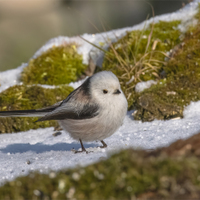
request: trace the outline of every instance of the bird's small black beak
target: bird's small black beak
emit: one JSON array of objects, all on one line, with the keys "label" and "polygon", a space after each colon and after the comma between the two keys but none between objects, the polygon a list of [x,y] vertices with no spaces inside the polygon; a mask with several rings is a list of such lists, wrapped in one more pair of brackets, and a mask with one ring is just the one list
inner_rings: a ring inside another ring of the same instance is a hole
[{"label": "bird's small black beak", "polygon": [[120,94],[122,92],[118,89],[116,89],[113,94]]}]

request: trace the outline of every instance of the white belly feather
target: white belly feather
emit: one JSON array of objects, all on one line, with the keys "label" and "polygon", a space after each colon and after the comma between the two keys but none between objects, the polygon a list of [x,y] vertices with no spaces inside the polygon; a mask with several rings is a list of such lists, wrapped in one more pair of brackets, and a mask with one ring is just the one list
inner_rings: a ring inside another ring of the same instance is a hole
[{"label": "white belly feather", "polygon": [[[114,104],[112,103],[114,102],[107,102],[106,108],[110,108],[108,109],[102,108],[99,113],[98,115],[93,118],[88,119],[76,120],[72,119],[60,120],[59,122],[63,129],[65,130],[69,133],[71,137],[77,140],[80,139],[84,141],[89,141],[102,140],[112,135],[122,124],[127,111],[127,102],[124,96],[122,97],[124,98],[120,98],[120,103]],[[107,105],[110,104],[109,106]]]}]

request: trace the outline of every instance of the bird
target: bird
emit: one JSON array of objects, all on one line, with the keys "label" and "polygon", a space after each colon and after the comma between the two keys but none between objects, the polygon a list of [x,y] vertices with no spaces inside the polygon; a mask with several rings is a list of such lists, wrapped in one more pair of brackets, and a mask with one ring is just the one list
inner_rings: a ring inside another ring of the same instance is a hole
[{"label": "bird", "polygon": [[62,128],[69,133],[72,138],[80,142],[82,150],[80,151],[76,151],[76,153],[80,152],[84,152],[88,153],[84,147],[83,142],[100,141],[102,144],[101,148],[106,148],[107,144],[103,140],[109,137],[115,133],[122,124],[127,112],[128,103],[124,94],[121,88],[120,83],[116,75],[109,71],[102,71],[97,73],[96,73],[89,77],[76,89],[67,96],[67,98],[62,101],[55,103],[54,105],[39,109],[31,110],[0,111],[0,117],[41,117],[35,122],[39,122],[49,120],[57,120]]}]

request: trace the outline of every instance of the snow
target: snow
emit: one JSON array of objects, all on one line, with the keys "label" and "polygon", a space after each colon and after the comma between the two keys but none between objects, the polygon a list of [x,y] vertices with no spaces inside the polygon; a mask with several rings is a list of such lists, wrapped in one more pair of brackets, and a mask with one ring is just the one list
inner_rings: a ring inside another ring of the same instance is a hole
[{"label": "snow", "polygon": [[157,84],[157,82],[153,80],[148,80],[150,81],[142,81],[136,84],[135,89],[136,92],[141,92],[146,89],[151,87],[153,85]]},{"label": "snow", "polygon": [[[199,132],[200,130],[199,120],[200,116],[200,102],[192,102],[184,111],[184,118],[165,121],[158,120],[143,123],[140,121],[134,121],[131,114],[133,111],[128,112],[125,118],[124,123],[116,133],[104,141],[109,145],[106,149],[97,148],[97,146],[102,145],[98,142],[92,142],[84,143],[85,148],[91,153],[83,153],[75,154],[72,150],[73,148],[77,150],[80,146],[79,142],[74,140],[66,133],[64,131],[58,136],[53,136],[54,131],[53,127],[43,129],[31,130],[24,132],[4,134],[0,134],[0,159],[1,163],[0,168],[0,185],[4,185],[5,181],[10,181],[20,176],[28,174],[31,171],[38,171],[42,173],[46,173],[50,170],[58,171],[67,168],[73,168],[77,166],[85,166],[99,161],[103,159],[107,159],[110,155],[122,149],[130,148],[140,148],[150,150],[160,147],[167,146],[179,139],[185,139]],[[94,35],[85,34],[81,36],[96,44],[103,42],[106,37],[113,41],[116,37],[121,37],[128,30],[142,29],[145,22],[147,25],[153,21],[156,22],[160,20],[170,21],[171,20],[182,20],[183,24],[187,24],[188,20],[196,13],[195,7],[196,8],[198,0],[191,3],[183,9],[171,14],[167,14],[156,17],[136,26]],[[83,54],[84,62],[87,63],[90,52],[92,51],[93,56],[97,61],[101,55],[97,50],[95,54],[93,46],[84,41],[79,37],[67,38],[69,37],[59,37],[51,40],[35,53],[34,58],[38,56],[44,51],[50,48],[54,45],[58,45],[64,42],[69,42],[74,41],[81,45],[78,49],[79,53]],[[27,64],[23,64],[23,65],[15,69],[3,72],[0,73],[0,92],[15,84],[20,84],[20,73]],[[69,84],[75,88],[79,86],[82,82],[78,82]],[[51,86],[43,86],[46,87],[53,87]]]},{"label": "snow", "polygon": [[27,65],[26,63],[23,63],[21,66],[15,69],[10,70],[6,71],[0,73],[0,92],[1,92],[12,86],[17,85],[15,84],[20,84],[20,75],[24,67],[28,66]]},{"label": "snow", "polygon": [[53,127],[43,129],[31,130],[23,132],[8,134],[0,134],[0,158],[1,162],[0,169],[0,185],[6,181],[10,181],[19,176],[25,175],[32,171],[38,171],[42,173],[46,173],[50,170],[58,171],[67,168],[73,168],[79,166],[85,166],[99,161],[103,159],[107,159],[110,155],[122,149],[130,148],[140,148],[150,150],[160,147],[166,146],[179,139],[187,138],[199,132],[200,130],[199,120],[200,116],[200,100],[199,102],[191,103],[185,110],[183,119],[170,120],[166,121],[156,120],[152,122],[147,122],[143,123],[139,121],[134,121],[131,115],[132,111],[128,112],[123,124],[115,134],[104,140],[109,146],[105,149],[96,148],[101,145],[99,142],[92,142],[84,143],[85,148],[91,152],[87,154],[85,153],[80,153],[76,154],[72,151],[73,147],[76,150],[80,148],[80,143],[72,139],[68,134],[63,131],[61,135],[53,136],[54,131]]},{"label": "snow", "polygon": [[72,82],[68,85],[74,88],[75,89],[79,87],[88,77],[85,78],[76,82]]}]

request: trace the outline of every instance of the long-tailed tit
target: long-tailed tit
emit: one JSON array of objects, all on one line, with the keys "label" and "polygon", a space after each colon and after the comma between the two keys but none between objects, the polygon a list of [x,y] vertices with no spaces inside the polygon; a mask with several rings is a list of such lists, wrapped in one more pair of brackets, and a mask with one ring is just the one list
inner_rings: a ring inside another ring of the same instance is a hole
[{"label": "long-tailed tit", "polygon": [[0,117],[31,117],[36,116],[40,117],[37,122],[41,121],[50,120],[58,120],[58,121],[62,128],[68,132],[72,138],[81,142],[82,151],[86,151],[83,145],[82,141],[94,141],[99,140],[103,144],[102,148],[107,147],[106,143],[102,140],[112,135],[122,124],[127,111],[127,101],[120,87],[120,84],[118,79],[112,72],[108,71],[103,71],[98,73],[97,73],[90,77],[79,87],[72,92],[66,99],[51,106],[45,108],[33,110],[2,111],[0,113]]}]

